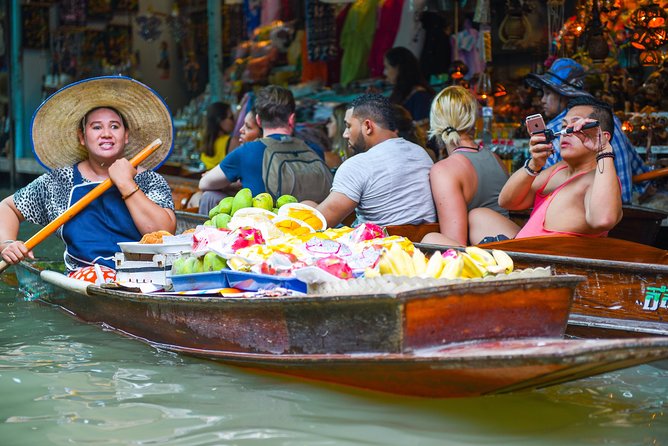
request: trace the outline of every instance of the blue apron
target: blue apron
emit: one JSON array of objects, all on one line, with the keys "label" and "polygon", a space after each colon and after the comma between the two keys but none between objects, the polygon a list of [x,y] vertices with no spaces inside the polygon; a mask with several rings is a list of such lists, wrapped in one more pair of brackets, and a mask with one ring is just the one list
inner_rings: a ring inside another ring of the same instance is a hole
[{"label": "blue apron", "polygon": [[[67,267],[71,270],[81,266],[90,265],[96,263],[115,268],[114,257],[115,253],[119,251],[118,242],[137,242],[142,236],[133,221],[129,211],[116,187],[112,186],[75,216],[62,226],[62,238],[66,245],[65,260]],[[74,168],[73,188],[70,194],[69,206],[75,203],[100,183],[84,183],[77,164]]]}]

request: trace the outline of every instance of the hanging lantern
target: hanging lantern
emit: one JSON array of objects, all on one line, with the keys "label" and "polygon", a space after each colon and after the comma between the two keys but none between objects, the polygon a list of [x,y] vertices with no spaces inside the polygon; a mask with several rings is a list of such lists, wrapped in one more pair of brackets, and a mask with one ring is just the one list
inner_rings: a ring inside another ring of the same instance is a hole
[{"label": "hanging lantern", "polygon": [[451,78],[457,81],[463,78],[468,72],[468,67],[462,60],[457,60],[452,62],[450,72]]},{"label": "hanging lantern", "polygon": [[643,29],[635,28],[631,36],[631,45],[636,48],[641,50],[658,48],[663,45],[667,38],[667,33],[665,28]]},{"label": "hanging lantern", "polygon": [[640,53],[639,58],[640,63],[644,66],[659,65],[662,60],[662,56],[660,51],[656,50],[648,50]]},{"label": "hanging lantern", "polygon": [[656,28],[663,27],[666,23],[666,19],[668,15],[664,9],[650,0],[647,4],[641,6],[632,13],[629,19],[629,23],[634,27],[651,28]]}]

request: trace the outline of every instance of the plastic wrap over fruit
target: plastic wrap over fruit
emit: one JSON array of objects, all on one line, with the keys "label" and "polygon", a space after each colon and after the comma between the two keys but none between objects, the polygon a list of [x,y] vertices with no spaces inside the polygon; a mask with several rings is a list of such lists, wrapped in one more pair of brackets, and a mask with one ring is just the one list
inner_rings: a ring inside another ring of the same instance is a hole
[{"label": "plastic wrap over fruit", "polygon": [[198,226],[196,230],[192,235],[193,244],[192,249],[193,254],[198,256],[203,255],[210,250],[210,245],[217,243],[221,243],[228,235],[231,231],[224,229],[217,229],[213,227],[205,226]]},{"label": "plastic wrap over fruit", "polygon": [[297,257],[291,254],[282,252],[274,252],[267,260],[252,266],[250,271],[255,273],[282,276],[294,276],[294,270],[306,266],[304,262],[300,261]]},{"label": "plastic wrap over fruit", "polygon": [[316,261],[316,266],[338,278],[344,279],[348,279],[353,278],[353,272],[351,268],[347,262],[338,257],[334,256],[329,256],[327,257],[321,258]]},{"label": "plastic wrap over fruit", "polygon": [[383,238],[387,236],[385,229],[377,225],[370,223],[364,223],[354,229],[348,236],[351,243],[358,243],[360,242],[378,238]]},{"label": "plastic wrap over fruit", "polygon": [[352,252],[348,246],[337,241],[328,239],[323,239],[319,237],[313,237],[306,242],[305,247],[306,251],[311,255],[317,257],[326,257],[332,255],[340,257],[345,257],[351,255]]},{"label": "plastic wrap over fruit", "polygon": [[353,273],[363,272],[368,268],[374,268],[378,262],[383,248],[372,246],[368,246],[346,258],[345,260],[353,271]]}]

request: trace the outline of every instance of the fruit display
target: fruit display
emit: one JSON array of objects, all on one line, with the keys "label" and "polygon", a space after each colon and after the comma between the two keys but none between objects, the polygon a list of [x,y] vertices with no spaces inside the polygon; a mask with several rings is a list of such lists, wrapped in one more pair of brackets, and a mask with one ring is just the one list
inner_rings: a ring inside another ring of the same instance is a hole
[{"label": "fruit display", "polygon": [[252,197],[249,189],[242,189],[235,196],[223,199],[211,212],[208,221],[193,232],[193,252],[174,262],[173,275],[226,270],[294,278],[298,271],[309,268],[328,273],[334,280],[377,277],[386,275],[435,279],[473,279],[508,274],[513,271],[513,261],[505,252],[497,250],[488,251],[474,246],[435,252],[428,257],[409,240],[399,236],[388,236],[384,228],[370,223],[364,223],[355,228],[346,227],[328,228],[324,216],[315,208],[299,203],[292,196],[281,196],[275,203],[269,194],[262,194]]}]

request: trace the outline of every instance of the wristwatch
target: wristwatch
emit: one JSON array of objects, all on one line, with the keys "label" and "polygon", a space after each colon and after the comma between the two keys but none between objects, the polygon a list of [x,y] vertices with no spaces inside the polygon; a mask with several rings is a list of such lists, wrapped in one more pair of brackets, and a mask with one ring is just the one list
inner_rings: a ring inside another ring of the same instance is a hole
[{"label": "wristwatch", "polygon": [[529,176],[535,177],[540,173],[540,169],[539,171],[535,171],[529,167],[529,164],[532,159],[533,158],[527,158],[523,166]]}]

